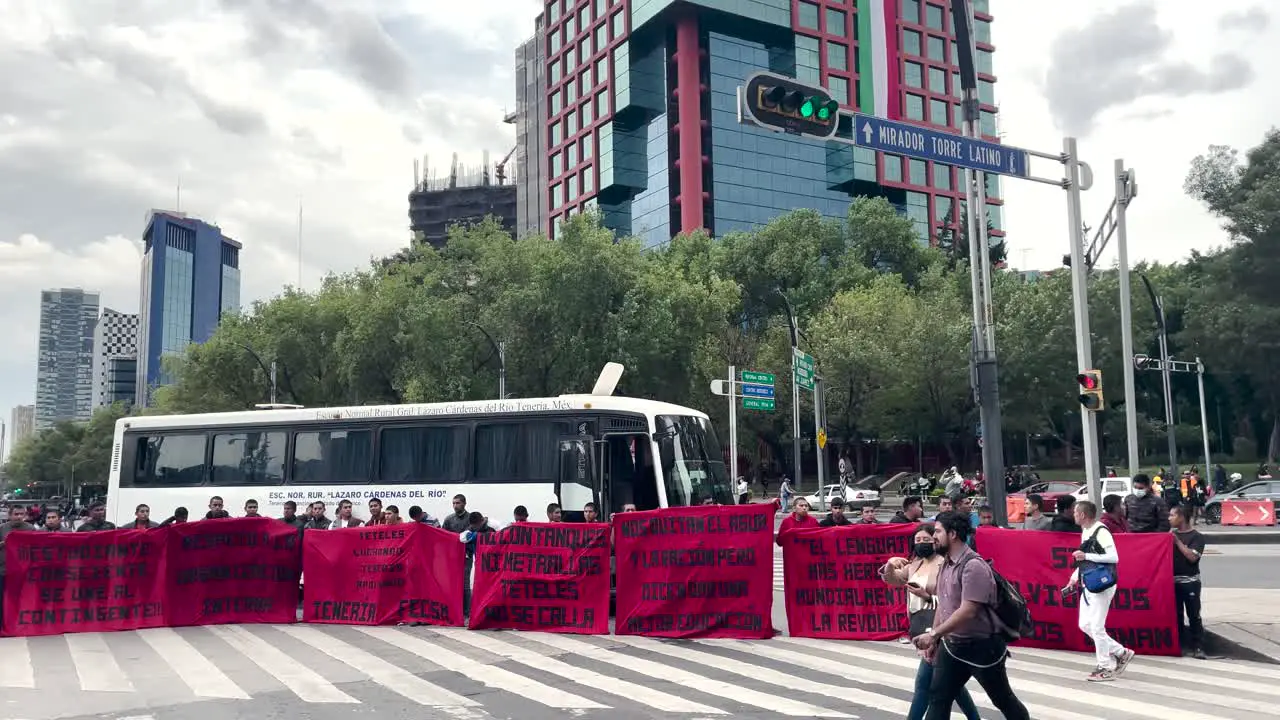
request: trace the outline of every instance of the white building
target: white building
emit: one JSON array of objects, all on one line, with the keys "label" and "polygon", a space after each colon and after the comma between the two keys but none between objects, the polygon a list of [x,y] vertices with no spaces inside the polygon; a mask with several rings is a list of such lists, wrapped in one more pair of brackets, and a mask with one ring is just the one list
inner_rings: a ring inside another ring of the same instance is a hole
[{"label": "white building", "polygon": [[104,308],[94,331],[93,350],[93,409],[111,405],[120,401],[132,403],[135,398],[139,319],[139,315],[123,313],[109,308]]}]

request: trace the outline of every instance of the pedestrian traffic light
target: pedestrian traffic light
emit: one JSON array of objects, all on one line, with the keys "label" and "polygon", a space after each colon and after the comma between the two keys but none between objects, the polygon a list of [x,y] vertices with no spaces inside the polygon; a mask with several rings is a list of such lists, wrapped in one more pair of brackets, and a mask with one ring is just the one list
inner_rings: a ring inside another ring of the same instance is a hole
[{"label": "pedestrian traffic light", "polygon": [[757,73],[747,81],[745,103],[747,113],[756,124],[794,134],[823,139],[833,137],[839,121],[839,103],[824,89],[807,85],[786,77],[767,73]]},{"label": "pedestrian traffic light", "polygon": [[1075,377],[1080,388],[1079,401],[1084,409],[1094,412],[1104,409],[1104,402],[1101,371],[1096,370],[1086,370]]}]

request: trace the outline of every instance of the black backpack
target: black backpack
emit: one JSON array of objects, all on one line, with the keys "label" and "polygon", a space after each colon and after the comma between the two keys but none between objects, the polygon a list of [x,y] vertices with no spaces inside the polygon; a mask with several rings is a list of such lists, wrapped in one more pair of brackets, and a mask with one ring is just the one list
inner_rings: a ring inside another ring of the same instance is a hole
[{"label": "black backpack", "polygon": [[987,559],[979,558],[988,564],[994,578],[996,587],[996,601],[994,606],[988,606],[988,611],[994,616],[996,633],[1009,643],[1022,638],[1034,637],[1034,623],[1026,600],[1017,587],[1002,576]]}]

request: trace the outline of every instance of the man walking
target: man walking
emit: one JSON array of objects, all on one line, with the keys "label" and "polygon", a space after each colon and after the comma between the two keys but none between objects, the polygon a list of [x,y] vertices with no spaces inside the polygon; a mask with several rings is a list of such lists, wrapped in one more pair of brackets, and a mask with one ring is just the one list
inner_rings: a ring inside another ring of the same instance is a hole
[{"label": "man walking", "polygon": [[994,705],[1007,720],[1030,720],[1030,714],[1010,688],[1006,665],[1008,654],[1007,642],[994,624],[994,609],[998,602],[998,590],[992,568],[966,544],[973,530],[967,513],[947,512],[938,516],[934,530],[934,546],[945,559],[937,580],[938,603],[934,627],[913,640],[935,667],[929,693],[929,708],[925,720],[949,720],[954,701],[971,677],[976,679]]},{"label": "man walking", "polygon": [[[1078,588],[1081,594],[1078,613],[1078,626],[1094,643],[1097,665],[1088,678],[1092,682],[1110,681],[1123,674],[1135,653],[1112,639],[1106,631],[1106,620],[1110,605],[1116,593],[1115,570],[1119,557],[1112,534],[1097,518],[1097,506],[1090,501],[1079,501],[1074,506],[1075,521],[1081,528],[1081,547],[1072,554],[1076,567],[1067,586]],[[1110,586],[1090,588],[1086,576],[1096,566],[1111,566]]]}]

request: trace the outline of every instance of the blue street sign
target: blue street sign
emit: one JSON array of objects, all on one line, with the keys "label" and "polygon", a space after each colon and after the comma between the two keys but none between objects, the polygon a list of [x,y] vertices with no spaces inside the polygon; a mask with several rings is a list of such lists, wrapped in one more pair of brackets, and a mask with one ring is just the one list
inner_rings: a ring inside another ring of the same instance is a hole
[{"label": "blue street sign", "polygon": [[765,385],[749,384],[745,383],[741,385],[741,395],[745,397],[774,398],[774,387]]},{"label": "blue street sign", "polygon": [[1024,178],[1029,176],[1029,153],[1022,149],[989,142],[869,115],[855,114],[853,136],[858,146],[990,173]]}]

